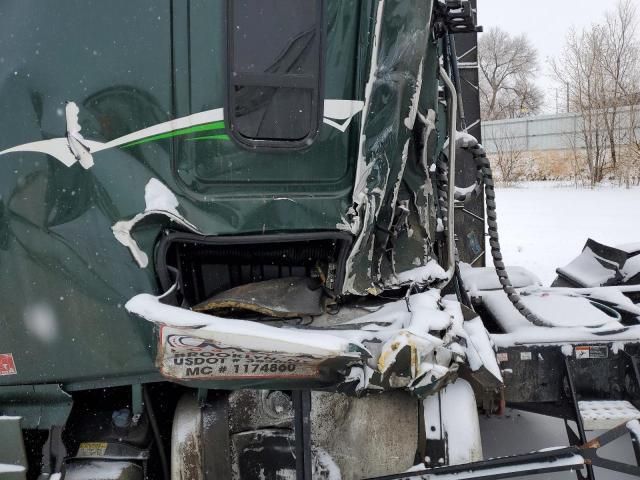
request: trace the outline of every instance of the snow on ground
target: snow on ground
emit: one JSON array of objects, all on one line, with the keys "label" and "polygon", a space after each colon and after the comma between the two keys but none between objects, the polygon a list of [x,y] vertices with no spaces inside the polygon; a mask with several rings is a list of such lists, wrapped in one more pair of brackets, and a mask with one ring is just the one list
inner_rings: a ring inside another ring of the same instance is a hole
[{"label": "snow on ground", "polygon": [[[615,245],[640,242],[640,188],[627,189],[608,187],[601,187],[594,189],[578,189],[549,182],[532,182],[512,188],[499,188],[496,193],[499,232],[505,264],[526,267],[539,277],[547,286],[555,279],[555,268],[565,265],[580,253],[588,237],[605,244]],[[567,441],[562,421],[525,412],[509,411],[506,416],[481,419],[483,447],[485,458],[525,452],[548,447],[566,445]],[[630,439],[625,436],[599,452],[605,457],[630,462],[634,462]],[[620,480],[634,478],[629,476],[600,470],[599,480]],[[567,480],[576,478],[574,473],[560,472],[538,477],[550,480]]]},{"label": "snow on ground", "polygon": [[582,189],[551,182],[530,182],[510,188],[497,188],[496,196],[499,233],[505,265],[521,265],[537,275],[545,285],[549,285],[555,277],[555,269],[567,264],[581,252],[589,236],[598,242],[614,246],[620,244],[640,242],[640,187],[628,189],[611,187],[601,187],[593,189]]}]

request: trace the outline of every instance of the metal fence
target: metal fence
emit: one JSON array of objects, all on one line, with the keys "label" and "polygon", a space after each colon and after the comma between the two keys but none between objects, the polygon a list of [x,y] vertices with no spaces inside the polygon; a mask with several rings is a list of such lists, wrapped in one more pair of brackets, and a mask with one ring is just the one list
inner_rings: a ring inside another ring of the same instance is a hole
[{"label": "metal fence", "polygon": [[[503,150],[539,151],[548,150],[565,150],[584,147],[583,122],[580,114],[570,113],[554,114],[516,119],[510,119],[482,122],[482,139],[486,152],[495,153],[498,149]],[[619,144],[626,144],[630,136],[630,129],[632,125],[636,126],[636,132],[640,135],[640,107],[622,107],[616,112],[617,120],[616,137]],[[600,128],[604,136],[606,131],[603,124]],[[602,118],[605,114],[597,115]]]}]

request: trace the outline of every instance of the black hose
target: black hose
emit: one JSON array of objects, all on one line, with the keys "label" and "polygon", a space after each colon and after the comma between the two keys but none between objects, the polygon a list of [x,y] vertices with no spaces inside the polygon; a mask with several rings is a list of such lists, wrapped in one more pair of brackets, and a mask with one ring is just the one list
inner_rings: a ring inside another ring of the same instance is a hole
[{"label": "black hose", "polygon": [[449,32],[444,35],[448,38],[449,52],[451,63],[451,71],[453,75],[453,80],[458,97],[458,115],[460,122],[461,129],[465,131],[467,127],[464,109],[464,104],[462,96],[462,88],[460,74],[458,64],[458,60],[455,43],[455,36]]},{"label": "black hose", "polygon": [[[504,264],[499,241],[495,196],[495,191],[491,166],[482,145],[472,135],[464,135],[455,140],[457,145],[464,149],[469,150],[472,154],[478,170],[477,185],[481,180],[485,188],[485,198],[489,241],[491,254],[496,272],[503,290],[514,307],[521,314],[532,324],[542,327],[553,327],[531,311],[524,304],[520,296],[512,285]],[[444,170],[448,167],[446,161],[441,158],[437,164],[437,182],[446,181],[447,176]],[[440,192],[446,191],[446,185],[438,185],[437,201],[440,201]],[[471,195],[456,195],[456,200],[466,201]],[[448,213],[445,208],[444,215]]]},{"label": "black hose", "polygon": [[169,465],[157,421],[148,392],[145,386],[142,386],[142,390],[145,409],[149,417],[150,424],[157,448],[163,474],[164,480],[170,480],[170,476]]}]

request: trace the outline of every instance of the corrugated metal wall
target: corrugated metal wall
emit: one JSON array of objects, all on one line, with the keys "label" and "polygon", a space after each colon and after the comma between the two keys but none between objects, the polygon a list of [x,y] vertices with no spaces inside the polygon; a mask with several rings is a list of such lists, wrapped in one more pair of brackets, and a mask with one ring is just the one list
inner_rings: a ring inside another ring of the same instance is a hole
[{"label": "corrugated metal wall", "polygon": [[[511,119],[482,122],[482,137],[485,150],[490,153],[495,153],[500,148],[507,151],[512,150],[532,151],[549,150],[567,150],[572,149],[574,144],[577,148],[582,148],[584,144],[582,131],[583,122],[579,114],[571,113],[547,115],[517,119]],[[617,111],[618,123],[617,134],[620,144],[628,143],[631,125],[634,124],[640,138],[640,106],[631,108],[626,106]],[[601,123],[600,129],[604,134],[604,114],[594,115],[596,124]],[[631,121],[635,116],[635,122]]]}]

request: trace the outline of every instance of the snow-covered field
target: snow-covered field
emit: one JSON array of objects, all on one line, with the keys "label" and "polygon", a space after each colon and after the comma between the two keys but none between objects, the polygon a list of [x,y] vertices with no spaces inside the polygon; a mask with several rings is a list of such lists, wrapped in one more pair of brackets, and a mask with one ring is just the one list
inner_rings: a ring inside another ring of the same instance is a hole
[{"label": "snow-covered field", "polygon": [[581,189],[550,182],[531,182],[515,187],[497,189],[496,196],[499,232],[504,260],[507,265],[521,265],[535,273],[547,286],[555,277],[555,269],[565,265],[580,253],[589,236],[598,242],[614,246],[627,243],[640,242],[640,187],[628,189],[609,187],[600,187],[593,189]]},{"label": "snow-covered field", "polygon": [[[511,188],[499,188],[496,193],[498,221],[503,256],[506,264],[524,266],[536,274],[548,286],[555,277],[555,269],[566,264],[579,254],[589,236],[599,242],[612,245],[640,242],[640,188],[627,189],[608,187],[600,187],[592,190],[541,182],[526,184]],[[481,420],[483,445],[485,458],[516,453],[522,453],[536,449],[567,444],[562,421],[523,412],[510,411],[505,417],[494,417]],[[632,462],[633,458],[631,443],[627,437],[617,441],[601,453],[614,458]],[[533,477],[548,479],[576,479],[575,474],[566,472]],[[634,478],[630,476],[601,471],[598,479],[613,480]]]}]

